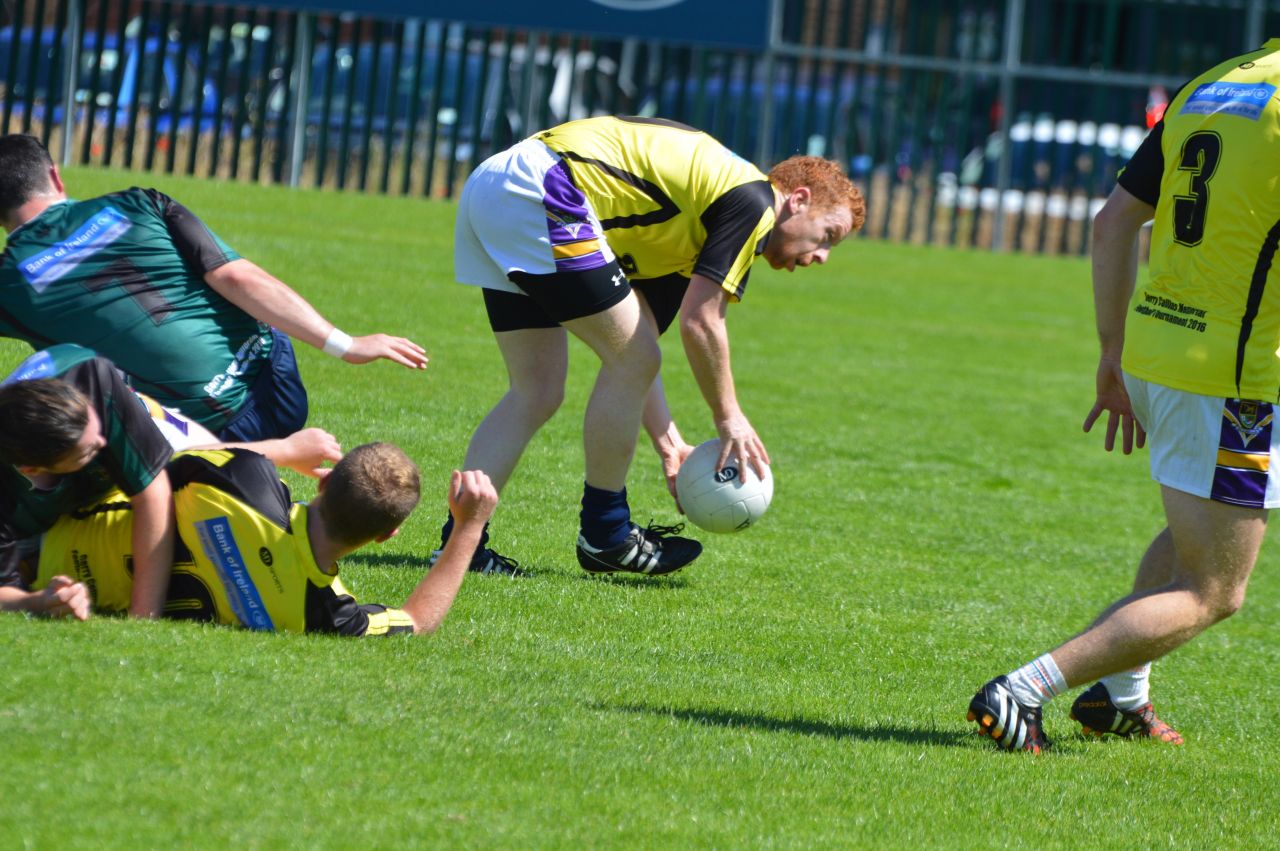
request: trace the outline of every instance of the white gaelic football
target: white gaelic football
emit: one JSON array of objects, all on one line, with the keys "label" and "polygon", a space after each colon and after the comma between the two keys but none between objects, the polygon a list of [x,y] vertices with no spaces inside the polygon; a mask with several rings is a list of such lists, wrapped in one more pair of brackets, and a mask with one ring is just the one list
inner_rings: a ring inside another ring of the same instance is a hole
[{"label": "white gaelic football", "polygon": [[729,458],[726,466],[718,470],[714,468],[721,450],[719,438],[701,443],[686,459],[677,474],[676,485],[678,498],[689,520],[704,530],[717,533],[736,532],[751,526],[766,512],[773,494],[773,478],[767,464],[765,479],[758,478],[754,470],[749,468],[744,472],[735,458]]}]

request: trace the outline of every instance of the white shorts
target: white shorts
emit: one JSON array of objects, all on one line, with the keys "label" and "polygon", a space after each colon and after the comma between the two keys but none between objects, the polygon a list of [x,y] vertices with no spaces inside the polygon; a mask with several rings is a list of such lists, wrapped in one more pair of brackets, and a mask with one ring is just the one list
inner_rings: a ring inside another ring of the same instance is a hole
[{"label": "white shorts", "polygon": [[510,272],[544,275],[600,268],[614,261],[598,217],[583,193],[572,183],[566,162],[538,140],[525,140],[485,160],[468,178],[459,197],[455,235],[455,276],[460,283],[521,294],[524,292],[507,278]]},{"label": "white shorts", "polygon": [[207,446],[220,443],[217,437],[202,425],[173,408],[163,406],[149,396],[135,390],[135,394],[142,401],[156,426],[170,444],[175,453],[197,446]]},{"label": "white shorts", "polygon": [[1152,477],[1162,485],[1206,499],[1253,508],[1272,508],[1280,506],[1280,484],[1275,471],[1280,471],[1280,446],[1272,403],[1200,395],[1141,380],[1126,373],[1123,378],[1136,416],[1146,432]]}]

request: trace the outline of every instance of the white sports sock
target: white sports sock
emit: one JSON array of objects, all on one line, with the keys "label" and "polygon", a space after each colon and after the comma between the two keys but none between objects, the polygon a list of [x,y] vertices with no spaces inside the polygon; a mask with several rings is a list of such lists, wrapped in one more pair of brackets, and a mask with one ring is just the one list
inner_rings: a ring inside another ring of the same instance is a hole
[{"label": "white sports sock", "polygon": [[1149,679],[1151,664],[1147,663],[1134,669],[1104,677],[1100,680],[1106,688],[1114,705],[1121,710],[1134,710],[1149,702]]},{"label": "white sports sock", "polygon": [[1018,702],[1028,707],[1039,707],[1066,690],[1067,685],[1056,663],[1050,654],[1046,653],[1007,675],[1011,690]]}]

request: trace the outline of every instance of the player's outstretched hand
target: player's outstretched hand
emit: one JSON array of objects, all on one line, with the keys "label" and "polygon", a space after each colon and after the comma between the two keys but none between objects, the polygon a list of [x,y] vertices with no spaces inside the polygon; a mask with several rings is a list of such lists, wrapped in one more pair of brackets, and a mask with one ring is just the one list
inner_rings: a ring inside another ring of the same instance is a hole
[{"label": "player's outstretched hand", "polygon": [[75,581],[64,575],[59,575],[52,578],[42,591],[43,613],[50,617],[74,617],[82,621],[87,620],[90,613],[90,596],[87,588],[83,583]]},{"label": "player's outstretched hand", "polygon": [[716,424],[721,443],[721,453],[717,463],[716,470],[722,469],[731,457],[736,460],[742,469],[751,468],[759,479],[763,479],[766,471],[765,465],[771,463],[766,448],[745,416],[739,414]]},{"label": "player's outstretched hand", "polygon": [[1145,446],[1145,432],[1133,412],[1131,402],[1124,384],[1120,361],[1109,358],[1100,359],[1096,377],[1096,401],[1083,422],[1083,430],[1088,433],[1104,411],[1108,412],[1107,428],[1104,443],[1105,450],[1109,452],[1114,450],[1117,431],[1122,432],[1122,454],[1131,454],[1135,446],[1140,449]]},{"label": "player's outstretched hand", "polygon": [[487,475],[483,471],[475,470],[463,471],[453,470],[448,497],[448,505],[455,522],[460,525],[471,522],[485,523],[491,517],[499,499],[497,492]]},{"label": "player's outstretched hand", "polygon": [[319,428],[306,428],[280,439],[277,457],[272,459],[278,466],[285,467],[314,478],[320,478],[327,474],[330,469],[323,466],[325,462],[336,462],[341,460],[342,454],[340,443],[331,433]]},{"label": "player's outstretched hand", "polygon": [[412,341],[405,338],[379,334],[373,334],[354,338],[351,346],[342,359],[348,363],[359,364],[367,363],[377,359],[387,359],[412,369],[425,369],[429,360],[423,348]]},{"label": "player's outstretched hand", "polygon": [[684,510],[680,504],[677,493],[676,482],[678,471],[694,448],[683,441],[678,445],[668,447],[659,451],[668,490],[674,501],[679,513],[684,514]]}]

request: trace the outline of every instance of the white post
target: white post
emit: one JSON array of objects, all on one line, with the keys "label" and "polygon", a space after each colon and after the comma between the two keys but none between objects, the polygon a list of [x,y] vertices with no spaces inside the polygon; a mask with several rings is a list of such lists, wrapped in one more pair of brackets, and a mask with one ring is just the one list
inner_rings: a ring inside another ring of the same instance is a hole
[{"label": "white post", "polygon": [[1011,128],[1014,105],[1015,83],[1020,61],[1025,0],[1006,0],[1004,54],[1000,79],[1001,118],[999,131],[1001,142],[1001,149],[997,172],[997,190],[998,194],[993,225],[992,249],[998,251],[1005,247],[1005,198],[1011,184],[1012,152]]},{"label": "white post", "polygon": [[[67,48],[64,54],[63,72],[64,76],[63,99],[63,131],[58,158],[63,167],[71,165],[71,142],[75,127],[75,96],[77,87],[81,45],[83,38],[84,0],[68,0],[68,21],[64,36],[67,40]],[[52,120],[52,111],[49,110],[49,120]]]},{"label": "white post", "polygon": [[300,12],[298,16],[295,61],[292,75],[297,85],[293,117],[293,130],[290,149],[289,187],[298,187],[306,151],[306,124],[311,82],[311,74],[314,50],[313,39],[313,25],[314,15],[310,12]]},{"label": "white post", "polygon": [[1245,43],[1243,47],[1244,52],[1251,51],[1260,47],[1264,39],[1263,28],[1266,0],[1249,0],[1245,28]]}]

